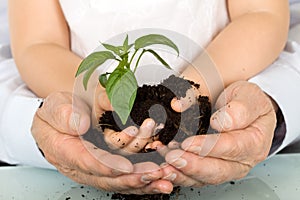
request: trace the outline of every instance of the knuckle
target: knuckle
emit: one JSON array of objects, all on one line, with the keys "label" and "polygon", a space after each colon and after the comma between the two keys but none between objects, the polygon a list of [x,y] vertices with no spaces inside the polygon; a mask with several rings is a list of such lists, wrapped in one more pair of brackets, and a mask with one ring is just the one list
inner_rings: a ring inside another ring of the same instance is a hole
[{"label": "knuckle", "polygon": [[54,116],[57,116],[59,122],[63,121],[64,122],[69,119],[72,112],[72,107],[71,105],[63,104],[64,105],[57,106],[53,111]]},{"label": "knuckle", "polygon": [[201,182],[195,177],[191,177],[193,178],[181,178],[179,182],[179,180],[177,181],[179,186],[180,185],[183,187],[196,187],[196,186],[201,184],[197,184]]},{"label": "knuckle", "polygon": [[94,187],[98,188],[105,191],[117,191],[117,189],[113,187],[113,186],[109,184],[105,181],[102,180],[104,179],[96,179],[95,183],[93,183],[91,184],[95,186]]},{"label": "knuckle", "polygon": [[252,165],[253,167],[258,163],[263,161],[267,158],[268,154],[266,150],[265,152],[263,152],[257,155],[255,160],[254,161]]},{"label": "knuckle", "polygon": [[218,175],[217,176],[213,176],[211,179],[207,180],[207,183],[211,185],[218,185],[222,183],[223,183],[228,180],[228,171],[224,170],[226,169],[222,167],[219,167],[218,171]]},{"label": "knuckle", "polygon": [[246,104],[240,101],[231,101],[227,106],[226,110],[230,113],[234,121],[238,121],[240,125],[241,124],[246,124],[247,120],[247,116],[249,116],[249,110],[246,106]]},{"label": "knuckle", "polygon": [[[253,166],[258,163],[266,159],[268,155],[270,147],[271,147],[271,138],[267,143],[265,136],[260,129],[256,127],[252,129],[253,136],[252,143],[249,143],[249,147],[248,148],[250,151],[249,155],[251,152],[253,160],[250,164]],[[253,150],[254,145],[256,148]]]},{"label": "knuckle", "polygon": [[48,162],[54,166],[57,166],[58,164],[55,159],[51,156],[45,153],[45,158]]},{"label": "knuckle", "polygon": [[128,181],[127,184],[129,188],[139,188],[141,185],[142,184],[138,181]]},{"label": "knuckle", "polygon": [[242,152],[243,141],[236,140],[232,135],[228,135],[228,139],[224,140],[222,140],[222,148],[223,148],[225,152],[223,156],[224,156],[225,159],[229,158],[230,159],[234,159],[239,158]]},{"label": "knuckle", "polygon": [[238,169],[238,173],[235,173],[235,176],[231,178],[231,180],[234,179],[241,179],[247,176],[252,168],[252,166],[243,164],[240,164],[239,168]]}]

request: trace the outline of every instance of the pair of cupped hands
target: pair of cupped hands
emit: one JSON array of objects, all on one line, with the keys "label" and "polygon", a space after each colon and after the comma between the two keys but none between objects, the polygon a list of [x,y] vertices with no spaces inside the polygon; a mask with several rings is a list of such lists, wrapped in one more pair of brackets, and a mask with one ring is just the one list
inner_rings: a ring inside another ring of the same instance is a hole
[{"label": "pair of cupped hands", "polygon": [[[122,155],[112,154],[97,147],[82,138],[91,125],[90,109],[84,102],[69,93],[60,92],[51,94],[46,98],[42,107],[38,109],[33,120],[32,133],[39,147],[43,152],[47,160],[66,176],[79,183],[89,185],[100,189],[127,194],[145,194],[168,193],[172,192],[174,186],[193,187],[200,187],[210,184],[220,184],[227,181],[239,179],[247,175],[252,168],[267,157],[270,149],[276,123],[276,115],[270,98],[257,85],[244,81],[240,81],[232,84],[225,89],[217,99],[215,106],[216,111],[211,116],[210,126],[218,132],[218,134],[199,135],[191,136],[179,144],[164,146],[159,143],[150,143],[151,147],[158,149],[159,153],[164,156],[165,162],[159,166],[152,161],[133,164]],[[105,141],[113,148],[119,149],[123,152],[134,152],[132,145],[138,141],[146,145],[149,137],[156,128],[155,122],[151,119],[146,119],[139,129],[131,126],[121,132],[105,131]],[[95,112],[99,114],[112,109],[104,90],[99,93]],[[178,112],[187,109],[190,105],[185,99],[171,101],[172,108]],[[126,145],[121,148],[114,142],[113,135],[122,139]]]}]

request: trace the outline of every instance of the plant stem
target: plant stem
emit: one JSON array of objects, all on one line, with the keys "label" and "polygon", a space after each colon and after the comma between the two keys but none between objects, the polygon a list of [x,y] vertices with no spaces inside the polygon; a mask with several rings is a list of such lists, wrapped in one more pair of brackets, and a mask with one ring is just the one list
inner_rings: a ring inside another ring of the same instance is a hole
[{"label": "plant stem", "polygon": [[133,59],[138,51],[138,49],[136,50],[135,51],[130,60],[129,65],[130,67],[131,65],[131,64],[133,60]]},{"label": "plant stem", "polygon": [[138,59],[135,66],[133,73],[135,73],[137,69],[139,62],[142,56],[146,51],[144,48]]}]

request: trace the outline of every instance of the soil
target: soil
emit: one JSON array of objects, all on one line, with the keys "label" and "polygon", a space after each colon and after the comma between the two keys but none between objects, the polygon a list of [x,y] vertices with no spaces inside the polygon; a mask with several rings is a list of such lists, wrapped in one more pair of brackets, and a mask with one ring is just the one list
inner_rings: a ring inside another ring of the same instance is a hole
[{"label": "soil", "polygon": [[[191,135],[206,134],[209,127],[211,112],[211,104],[209,101],[208,97],[200,95],[197,99],[197,103],[185,111],[181,113],[176,112],[171,108],[170,103],[174,97],[179,98],[186,96],[186,91],[191,88],[194,87],[198,89],[200,85],[182,78],[172,75],[160,84],[156,85],[144,85],[138,88],[137,92],[137,96],[132,110],[130,116],[125,125],[122,124],[121,121],[115,112],[107,111],[101,117],[99,121],[99,125],[102,131],[107,128],[112,129],[116,131],[120,131],[129,126],[133,125],[139,127],[146,118],[151,118],[158,124],[164,124],[164,127],[158,131],[156,136],[163,144],[167,144],[173,140],[180,142]],[[160,165],[165,160],[155,151],[144,149],[140,153],[127,156],[128,159],[133,163],[149,161],[155,162]],[[104,142],[103,135],[97,131],[93,131],[85,136],[86,139],[92,142],[97,146],[108,151],[113,152]],[[137,199],[169,199],[170,195],[164,195],[148,195],[136,196]],[[114,195],[120,199],[135,199],[131,196],[119,194]]]},{"label": "soil", "polygon": [[161,84],[156,86],[144,85],[137,90],[137,95],[130,117],[124,126],[122,123],[116,113],[110,111],[104,113],[100,119],[99,123],[103,131],[106,128],[112,129],[116,131],[120,131],[129,126],[140,126],[146,118],[151,118],[158,124],[164,124],[164,128],[157,133],[159,139],[163,144],[167,144],[174,139],[179,142],[183,140],[187,137],[194,134],[205,134],[209,126],[209,122],[211,113],[211,105],[207,96],[198,96],[198,104],[193,105],[189,109],[182,113],[175,112],[170,105],[171,100],[175,97],[178,98],[186,96],[186,91],[194,86],[199,89],[199,85],[181,78],[171,75],[168,79],[164,80]]},{"label": "soil", "polygon": [[180,187],[178,186],[174,188],[171,194],[154,194],[144,195],[126,194],[122,194],[116,193],[112,195],[111,199],[118,200],[169,200],[171,196],[173,199],[177,199],[179,195],[180,189]]}]

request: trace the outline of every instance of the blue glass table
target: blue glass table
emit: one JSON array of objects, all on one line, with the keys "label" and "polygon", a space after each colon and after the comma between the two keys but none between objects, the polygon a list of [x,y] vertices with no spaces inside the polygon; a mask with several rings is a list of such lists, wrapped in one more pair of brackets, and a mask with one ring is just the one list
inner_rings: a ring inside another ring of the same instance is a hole
[{"label": "blue glass table", "polygon": [[[279,154],[259,164],[250,172],[248,176],[243,179],[238,181],[225,183],[217,186],[208,186],[200,189],[182,188],[177,199],[218,200],[233,200],[237,199],[246,200],[262,200],[266,199],[275,200],[298,200],[300,196],[300,154],[296,153],[292,154]],[[112,193],[104,191],[98,190],[94,188],[78,184],[60,174],[56,171],[29,167],[0,167],[0,174],[1,179],[0,186],[0,200],[63,200],[80,200],[84,199],[97,200],[111,199]]]}]

